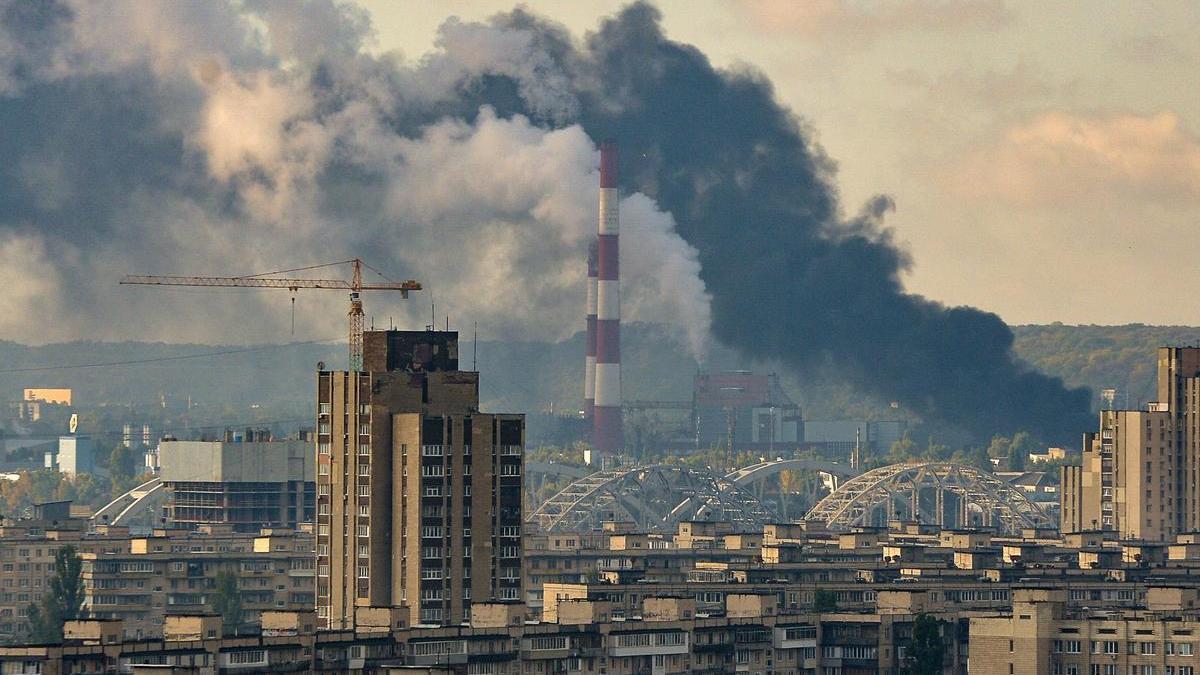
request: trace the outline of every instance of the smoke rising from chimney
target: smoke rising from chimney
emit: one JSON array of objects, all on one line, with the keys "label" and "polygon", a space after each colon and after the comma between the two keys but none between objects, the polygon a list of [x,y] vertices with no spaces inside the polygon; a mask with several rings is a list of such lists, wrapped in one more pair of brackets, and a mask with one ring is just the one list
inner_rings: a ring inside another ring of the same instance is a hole
[{"label": "smoke rising from chimney", "polygon": [[[628,320],[668,319],[695,352],[712,336],[752,357],[780,361],[802,373],[829,360],[860,388],[983,436],[1026,427],[1058,440],[1089,426],[1087,396],[1016,362],[1010,331],[997,316],[966,307],[949,308],[905,291],[898,275],[911,264],[881,222],[892,201],[882,196],[846,218],[833,187],[833,166],[758,74],[718,72],[697,49],[665,39],[652,6],[634,3],[581,40],[521,9],[483,24],[447,21],[435,52],[414,63],[364,50],[370,25],[361,9],[320,0],[303,3],[46,3],[0,10],[0,126],[15,131],[0,138],[0,279],[8,281],[0,334],[8,338],[275,339],[288,307],[259,294],[213,297],[123,294],[105,282],[125,271],[236,274],[366,255],[394,273],[422,279],[457,316],[477,316],[491,337],[560,339],[576,332],[585,280],[579,269],[594,230],[597,139],[621,139],[624,311]],[[320,336],[340,334],[344,310],[339,299],[311,296],[299,300],[308,316],[329,315]],[[181,305],[212,329],[193,321],[147,321],[148,316],[178,317]],[[391,306],[379,309],[421,323],[422,310]],[[231,326],[260,333],[230,336]]]}]

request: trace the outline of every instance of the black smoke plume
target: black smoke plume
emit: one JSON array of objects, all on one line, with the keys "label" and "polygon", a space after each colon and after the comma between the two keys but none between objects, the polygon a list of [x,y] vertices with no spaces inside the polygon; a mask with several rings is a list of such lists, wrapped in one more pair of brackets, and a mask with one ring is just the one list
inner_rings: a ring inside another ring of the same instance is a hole
[{"label": "black smoke plume", "polygon": [[[553,23],[518,9],[485,26],[447,22],[438,54],[411,65],[369,55],[362,47],[367,25],[360,11],[324,0],[302,3],[61,3],[0,0],[0,257],[0,282],[7,285],[7,311],[0,326],[34,335],[55,316],[76,335],[108,339],[148,330],[175,340],[198,326],[273,325],[260,317],[270,306],[226,295],[205,306],[191,296],[116,296],[115,278],[124,272],[260,272],[285,255],[297,266],[372,252],[415,274],[438,274],[468,302],[484,284],[464,276],[481,268],[437,256],[493,254],[479,234],[499,221],[512,220],[512,256],[496,275],[527,294],[497,293],[469,311],[510,317],[513,325],[569,325],[581,307],[588,216],[574,217],[573,204],[594,194],[586,175],[587,139],[615,138],[621,145],[623,189],[642,192],[674,217],[678,232],[698,253],[701,277],[710,295],[714,336],[751,357],[780,361],[803,374],[829,362],[861,389],[902,404],[928,420],[948,422],[981,437],[1028,428],[1048,440],[1068,439],[1088,427],[1088,393],[1026,368],[1014,358],[1012,333],[996,315],[965,307],[950,308],[904,291],[899,276],[911,263],[881,221],[893,202],[880,196],[848,218],[838,200],[832,164],[760,75],[718,71],[699,50],[664,38],[656,8],[632,4],[579,42]],[[510,144],[480,144],[501,162],[520,138],[535,146],[558,128],[556,159],[573,178],[548,218],[533,213],[541,195],[569,182],[559,176],[465,174],[442,149],[467,149],[481,127]],[[204,134],[206,121],[231,118],[250,125],[279,110],[278,100],[304,102],[277,127],[256,130],[265,143],[217,158],[213,150],[238,129]],[[478,190],[469,204],[459,196],[486,183],[525,179],[524,196],[503,209],[494,202],[511,190]],[[578,286],[561,283],[563,264],[579,269]],[[192,321],[172,304],[182,298],[204,321]],[[444,205],[430,202],[441,185],[454,186]],[[341,300],[330,300],[327,313],[340,327]],[[566,221],[578,225],[571,238],[555,239]],[[413,179],[418,170],[443,182],[432,186]],[[262,25],[271,32],[269,42],[254,37]]]},{"label": "black smoke plume", "polygon": [[[758,76],[717,71],[699,50],[664,38],[656,8],[635,3],[589,36],[582,52],[572,52],[565,37],[552,27],[541,27],[546,45],[581,82],[580,119],[592,138],[618,138],[622,148],[621,174],[626,188],[642,190],[675,215],[680,233],[700,254],[702,278],[713,298],[714,336],[750,356],[778,360],[806,372],[828,358],[861,389],[900,402],[926,419],[952,423],[980,438],[1026,428],[1049,440],[1071,439],[1088,426],[1090,394],[1084,389],[1068,389],[1059,379],[1033,371],[1016,360],[1012,332],[997,315],[969,307],[949,307],[904,291],[899,275],[911,262],[881,226],[882,216],[893,207],[890,197],[876,197],[849,221],[841,218],[831,162],[804,132],[798,119],[776,101],[770,83]],[[501,21],[529,28],[538,22],[519,11]]]}]

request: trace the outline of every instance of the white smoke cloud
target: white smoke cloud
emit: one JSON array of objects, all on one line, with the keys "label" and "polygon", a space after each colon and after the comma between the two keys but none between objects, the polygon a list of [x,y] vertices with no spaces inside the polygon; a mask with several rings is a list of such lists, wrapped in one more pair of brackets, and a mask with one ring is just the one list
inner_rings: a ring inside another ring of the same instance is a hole
[{"label": "white smoke cloud", "polygon": [[[62,282],[43,241],[35,236],[0,233],[0,286],[6,290],[0,294],[0,335],[7,339],[39,343],[63,328],[63,323],[74,324],[73,319],[62,303]],[[41,319],[54,318],[56,325],[46,325]]]},{"label": "white smoke cloud", "polygon": [[[531,108],[545,119],[568,120],[578,108],[568,78],[524,31],[450,20],[442,27],[437,52],[411,65],[369,56],[360,49],[371,33],[362,12],[331,4],[120,3],[73,5],[68,40],[55,48],[54,67],[35,76],[45,82],[152,76],[157,97],[145,102],[155,121],[154,133],[177,137],[183,158],[167,181],[139,185],[112,203],[108,235],[94,238],[86,255],[46,255],[50,235],[0,239],[0,259],[13,272],[0,336],[42,341],[41,324],[56,325],[52,338],[148,339],[233,342],[282,340],[290,303],[277,292],[129,289],[114,284],[121,273],[246,274],[361,256],[395,277],[420,279],[429,291],[406,302],[368,295],[367,312],[380,318],[394,316],[407,328],[426,324],[430,295],[455,322],[478,321],[485,336],[512,339],[568,338],[583,328],[586,247],[596,233],[598,151],[579,125],[547,129],[522,116],[502,117],[489,108],[398,126],[395,117],[414,106],[451,98],[465,80],[488,73],[513,77]],[[645,195],[633,194],[622,200],[622,261],[624,316],[629,320],[669,324],[694,352],[702,354],[710,323],[709,297],[700,278],[696,251],[676,234],[674,220]],[[51,215],[86,200],[87,179],[63,168],[89,162],[86,148],[60,155],[30,155],[19,160],[23,185]],[[336,335],[345,330],[345,299],[337,293],[300,294],[297,319],[303,337]],[[36,312],[26,311],[33,297],[61,298]],[[13,226],[0,213],[0,235]]]}]

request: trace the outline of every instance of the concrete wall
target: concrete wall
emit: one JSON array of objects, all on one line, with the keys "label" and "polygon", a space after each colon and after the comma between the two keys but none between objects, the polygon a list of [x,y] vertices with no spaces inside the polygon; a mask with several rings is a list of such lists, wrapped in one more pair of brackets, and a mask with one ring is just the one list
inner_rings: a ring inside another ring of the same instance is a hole
[{"label": "concrete wall", "polygon": [[250,442],[164,441],[160,446],[161,479],[166,482],[277,482],[314,480],[315,447],[311,441]]}]

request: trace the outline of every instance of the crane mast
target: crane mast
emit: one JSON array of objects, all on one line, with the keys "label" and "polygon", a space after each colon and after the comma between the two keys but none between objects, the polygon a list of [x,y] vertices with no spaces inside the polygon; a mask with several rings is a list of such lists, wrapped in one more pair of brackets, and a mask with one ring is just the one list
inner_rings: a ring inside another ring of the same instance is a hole
[{"label": "crane mast", "polygon": [[[350,308],[348,312],[349,336],[349,369],[353,371],[361,370],[363,366],[363,344],[364,314],[361,292],[383,290],[400,292],[402,298],[407,298],[410,291],[422,290],[422,285],[416,280],[363,283],[362,268],[365,264],[361,259],[356,258],[352,260],[255,275],[235,277],[197,276],[127,275],[118,283],[127,285],[272,288],[294,291],[304,289],[349,290]],[[352,277],[350,281],[339,279],[321,279],[273,276],[274,275],[349,263],[352,267]]]}]

